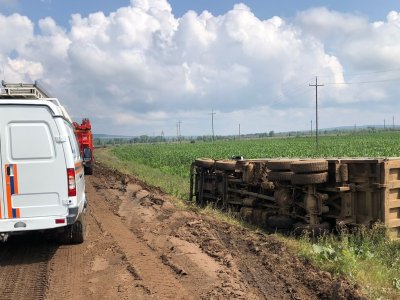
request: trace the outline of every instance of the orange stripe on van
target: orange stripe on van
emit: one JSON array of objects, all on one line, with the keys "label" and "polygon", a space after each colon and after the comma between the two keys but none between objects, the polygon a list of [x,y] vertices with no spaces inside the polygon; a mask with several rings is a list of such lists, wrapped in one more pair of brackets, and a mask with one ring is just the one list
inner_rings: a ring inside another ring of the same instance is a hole
[{"label": "orange stripe on van", "polygon": [[12,195],[14,194],[18,194],[18,176],[17,165],[15,164],[12,165],[13,169],[13,175],[11,176],[7,175],[7,170],[10,166],[11,165],[7,164],[5,166],[6,190],[7,212],[8,218],[20,218],[20,210],[19,208],[13,209],[12,204]]},{"label": "orange stripe on van", "polygon": [[83,169],[82,162],[77,162],[79,163],[75,163],[75,173],[80,173]]}]

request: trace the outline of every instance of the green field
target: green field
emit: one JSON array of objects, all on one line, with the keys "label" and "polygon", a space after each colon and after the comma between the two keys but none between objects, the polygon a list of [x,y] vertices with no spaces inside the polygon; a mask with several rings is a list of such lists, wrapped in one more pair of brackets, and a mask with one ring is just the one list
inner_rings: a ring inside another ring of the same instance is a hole
[{"label": "green field", "polygon": [[122,146],[114,149],[113,154],[123,161],[133,161],[154,168],[160,169],[163,173],[176,175],[187,178],[189,174],[189,167],[192,161],[197,158],[206,157],[217,159],[223,159],[238,155],[249,158],[304,157],[377,157],[400,156],[400,132],[382,132],[377,133],[337,136],[324,136],[320,138],[318,150],[316,148],[315,139],[310,137],[276,138],[260,139],[256,140],[226,141],[220,141],[213,143],[199,142],[193,143],[171,144],[141,144],[129,146]]}]

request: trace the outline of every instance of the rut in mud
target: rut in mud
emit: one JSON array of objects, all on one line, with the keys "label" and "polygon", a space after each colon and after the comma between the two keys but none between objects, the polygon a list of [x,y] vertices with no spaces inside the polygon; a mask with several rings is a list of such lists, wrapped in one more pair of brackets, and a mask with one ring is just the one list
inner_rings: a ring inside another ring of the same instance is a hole
[{"label": "rut in mud", "polygon": [[42,235],[37,234],[11,237],[9,243],[0,245],[0,299],[63,299],[67,298],[80,299],[225,299],[231,298],[242,299],[362,299],[360,291],[342,279],[336,279],[294,256],[275,237],[242,229],[189,210],[179,210],[173,204],[173,200],[157,189],[149,187],[132,177],[98,164],[94,170],[94,175],[86,177],[88,198],[90,202],[87,217],[87,238],[84,244],[61,246]]}]

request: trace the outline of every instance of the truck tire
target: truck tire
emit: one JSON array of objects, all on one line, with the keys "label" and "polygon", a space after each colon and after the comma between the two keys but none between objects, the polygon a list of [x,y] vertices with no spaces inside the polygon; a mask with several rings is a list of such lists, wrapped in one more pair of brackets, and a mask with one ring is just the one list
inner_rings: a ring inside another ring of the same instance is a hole
[{"label": "truck tire", "polygon": [[294,223],[295,223],[293,219],[288,216],[282,215],[275,215],[270,217],[269,217],[267,221],[268,227],[273,230],[280,229],[290,229],[292,228]]},{"label": "truck tire", "polygon": [[292,163],[290,167],[291,169],[294,173],[315,173],[324,172],[328,171],[328,162],[325,160],[307,160],[305,161],[297,161]]},{"label": "truck tire", "polygon": [[305,235],[314,236],[314,237],[329,233],[331,229],[331,227],[329,223],[328,222],[324,222],[320,224],[313,225],[299,222],[301,223],[295,223],[293,226],[294,230],[294,234],[299,235]]},{"label": "truck tire", "polygon": [[271,160],[266,162],[266,164],[267,168],[273,171],[291,171],[291,164],[297,160],[280,159],[282,160]]},{"label": "truck tire", "polygon": [[291,182],[292,177],[294,174],[293,172],[287,171],[272,171],[268,173],[267,174],[268,181],[275,182]]},{"label": "truck tire", "polygon": [[300,174],[294,173],[291,178],[291,183],[294,185],[299,185],[318,184],[327,182],[328,178],[328,172],[322,172],[324,173],[320,173]]},{"label": "truck tire", "polygon": [[199,158],[201,159],[196,159],[194,162],[194,164],[198,167],[206,168],[210,168],[214,167],[215,163],[215,160],[207,158]]},{"label": "truck tire", "polygon": [[227,171],[235,171],[236,165],[236,160],[219,160],[215,162],[215,168],[216,170]]}]

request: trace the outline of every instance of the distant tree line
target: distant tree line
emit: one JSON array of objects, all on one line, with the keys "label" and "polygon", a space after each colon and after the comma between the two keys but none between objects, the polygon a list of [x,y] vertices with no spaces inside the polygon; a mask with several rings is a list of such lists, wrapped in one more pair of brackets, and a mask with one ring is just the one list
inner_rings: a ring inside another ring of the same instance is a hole
[{"label": "distant tree line", "polygon": [[[195,136],[181,136],[179,140],[177,137],[152,136],[144,135],[136,137],[112,137],[104,136],[98,137],[94,136],[94,143],[95,147],[102,147],[115,145],[132,144],[139,144],[148,143],[152,144],[161,143],[181,143],[212,142],[213,138],[211,135]],[[234,140],[268,138],[297,137],[308,137],[315,135],[315,131],[299,131],[279,132],[277,133],[271,130],[263,133],[243,134],[239,137],[238,135],[218,135],[214,137],[215,141],[224,140]],[[385,128],[370,126],[364,127],[349,129],[325,129],[319,131],[319,135],[323,136],[326,135],[343,135],[356,134],[377,133],[387,131],[400,131],[399,127],[391,128]]]}]

